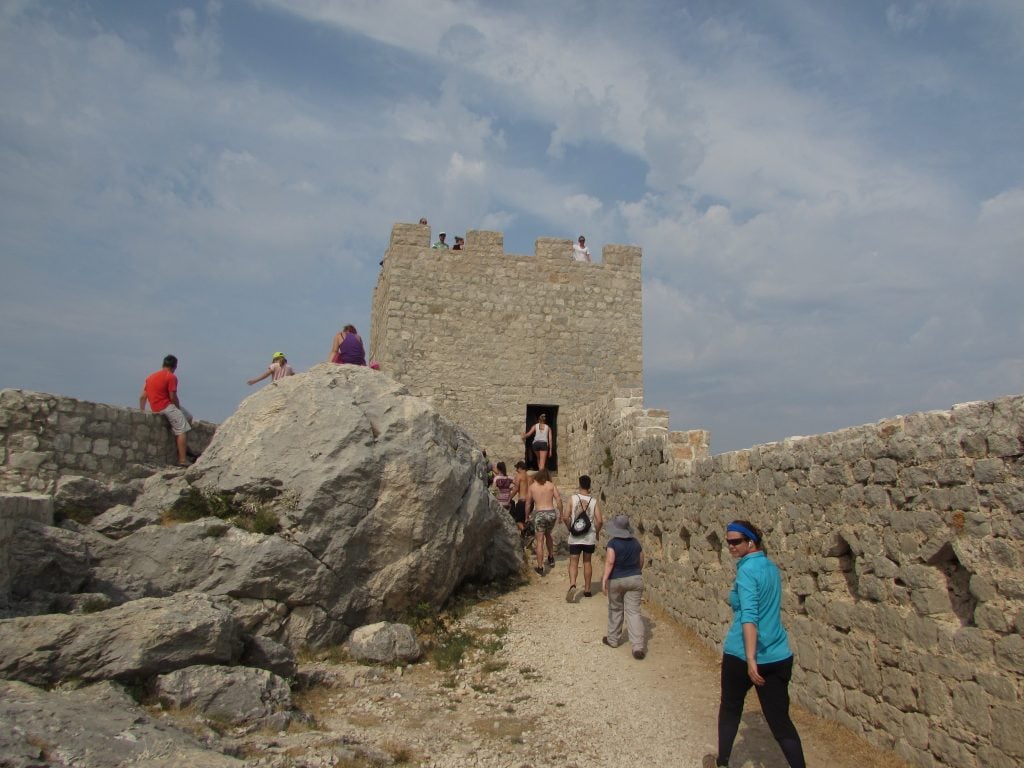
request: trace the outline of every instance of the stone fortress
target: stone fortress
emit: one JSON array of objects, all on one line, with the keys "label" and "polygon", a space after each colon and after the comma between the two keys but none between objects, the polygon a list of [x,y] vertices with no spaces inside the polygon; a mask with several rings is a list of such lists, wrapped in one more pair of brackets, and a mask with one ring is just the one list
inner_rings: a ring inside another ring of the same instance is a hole
[{"label": "stone fortress", "polygon": [[719,647],[731,617],[726,599],[734,570],[723,544],[723,524],[734,518],[749,518],[765,530],[767,549],[784,574],[785,617],[797,655],[792,693],[802,706],[925,768],[1013,768],[1024,762],[1024,395],[956,406],[950,411],[920,413],[822,435],[795,438],[711,457],[706,430],[670,431],[668,413],[643,407],[640,250],[632,246],[605,246],[601,264],[574,263],[569,240],[539,239],[534,257],[504,254],[499,232],[468,232],[465,251],[431,251],[427,226],[395,225],[373,302],[372,353],[386,371],[468,430],[498,460],[523,455],[519,434],[543,410],[556,429],[558,482],[567,489],[583,471],[592,475],[607,514],[630,513],[650,560],[645,575],[648,597],[710,645]]},{"label": "stone fortress", "polygon": [[620,245],[605,246],[600,263],[573,262],[571,241],[551,238],[537,240],[535,256],[505,254],[500,232],[468,231],[464,250],[431,250],[428,225],[395,224],[373,297],[370,357],[381,363],[383,369],[469,432],[494,460],[503,459],[511,464],[527,455],[520,435],[544,412],[556,438],[550,469],[566,473],[561,465],[563,425],[577,419],[581,406],[619,388],[638,389],[642,386],[642,317],[640,248]]},{"label": "stone fortress", "polygon": [[[765,530],[768,552],[783,571],[786,621],[797,656],[791,693],[802,706],[923,767],[1012,768],[1024,762],[1024,395],[972,403],[711,456],[705,430],[671,431],[667,413],[643,406],[640,250],[607,245],[598,264],[573,263],[570,240],[539,239],[534,257],[504,254],[500,233],[469,232],[464,252],[431,251],[428,227],[398,224],[394,228],[374,298],[371,353],[389,373],[464,427],[496,459],[513,460],[525,454],[519,435],[539,411],[553,415],[560,486],[571,487],[580,472],[591,473],[607,514],[630,513],[649,558],[645,576],[648,598],[710,645],[719,647],[730,618],[726,597],[735,571],[722,543],[725,522],[748,517]],[[141,477],[143,465],[174,462],[173,443],[161,416],[41,393],[0,392],[0,492],[0,579],[0,607],[12,585],[3,579],[10,516],[51,518],[54,503],[75,503],[79,486]],[[195,436],[205,446],[213,427]]]}]

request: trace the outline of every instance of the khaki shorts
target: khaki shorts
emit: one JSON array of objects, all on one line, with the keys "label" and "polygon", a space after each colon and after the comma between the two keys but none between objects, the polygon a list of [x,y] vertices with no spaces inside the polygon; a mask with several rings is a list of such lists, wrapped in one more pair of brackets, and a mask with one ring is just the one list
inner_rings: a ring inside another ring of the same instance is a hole
[{"label": "khaki shorts", "polygon": [[552,531],[555,525],[557,518],[557,512],[553,509],[548,510],[539,510],[534,513],[532,518],[534,523],[535,530],[539,533],[546,533]]},{"label": "khaki shorts", "polygon": [[186,433],[191,430],[186,414],[172,403],[160,412],[166,418],[170,425],[173,434],[178,435]]}]

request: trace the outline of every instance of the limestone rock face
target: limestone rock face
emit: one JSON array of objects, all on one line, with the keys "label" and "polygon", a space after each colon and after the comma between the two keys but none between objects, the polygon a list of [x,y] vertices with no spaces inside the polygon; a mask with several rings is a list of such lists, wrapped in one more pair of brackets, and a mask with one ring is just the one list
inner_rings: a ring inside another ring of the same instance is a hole
[{"label": "limestone rock face", "polygon": [[280,677],[266,670],[243,667],[211,666],[190,666],[156,678],[155,689],[162,705],[179,709],[193,707],[204,715],[226,723],[237,724],[258,722],[271,723],[278,728],[286,727],[289,719],[287,713],[292,707],[291,693],[288,683]]},{"label": "limestone rock face", "polygon": [[[519,572],[522,562],[515,527],[481,483],[482,455],[466,434],[387,376],[363,367],[322,364],[301,375],[289,377],[250,396],[220,428],[197,464],[184,474],[194,496],[210,499],[222,518],[225,505],[240,516],[276,521],[277,533],[250,533],[211,517],[173,526],[147,526],[121,539],[95,570],[97,589],[127,599],[191,590],[233,597],[244,609],[245,631],[271,636],[295,648],[339,643],[356,626],[396,616],[406,608],[425,602],[439,607],[460,583],[471,578],[488,579]],[[149,483],[138,502],[151,510],[160,491]],[[183,489],[176,485],[160,498],[181,500]]]},{"label": "limestone rock face", "polygon": [[226,664],[237,660],[243,649],[240,625],[224,602],[201,594],[180,594],[167,598],[140,599],[102,612],[79,615],[48,614],[0,621],[0,678],[13,679],[39,686],[51,685],[69,679],[88,681],[111,680],[132,683],[143,682],[153,675],[196,664]]},{"label": "limestone rock face", "polygon": [[0,680],[0,749],[0,765],[15,768],[64,765],[85,768],[107,768],[111,766],[146,766],[150,768],[225,768],[246,763],[208,749],[193,737],[162,722],[156,722],[115,683],[104,682],[68,691],[49,692],[23,683]]}]

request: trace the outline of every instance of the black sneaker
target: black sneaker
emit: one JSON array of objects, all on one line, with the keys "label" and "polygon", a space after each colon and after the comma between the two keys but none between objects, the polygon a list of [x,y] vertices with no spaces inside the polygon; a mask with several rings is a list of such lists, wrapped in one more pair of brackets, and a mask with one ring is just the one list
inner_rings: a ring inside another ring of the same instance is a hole
[{"label": "black sneaker", "polygon": [[555,561],[552,555],[547,558],[546,564],[549,566],[553,566],[555,565]]},{"label": "black sneaker", "polygon": [[643,660],[646,654],[644,650],[634,650],[632,653],[634,659],[639,660]]}]

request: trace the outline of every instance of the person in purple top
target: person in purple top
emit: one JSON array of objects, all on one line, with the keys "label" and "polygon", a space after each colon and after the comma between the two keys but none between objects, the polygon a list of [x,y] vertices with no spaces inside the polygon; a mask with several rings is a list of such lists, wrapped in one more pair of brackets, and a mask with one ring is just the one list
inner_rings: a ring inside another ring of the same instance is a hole
[{"label": "person in purple top", "polygon": [[331,354],[327,361],[340,364],[367,365],[364,346],[361,338],[353,325],[346,325],[343,330],[337,333],[333,340]]}]

